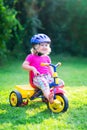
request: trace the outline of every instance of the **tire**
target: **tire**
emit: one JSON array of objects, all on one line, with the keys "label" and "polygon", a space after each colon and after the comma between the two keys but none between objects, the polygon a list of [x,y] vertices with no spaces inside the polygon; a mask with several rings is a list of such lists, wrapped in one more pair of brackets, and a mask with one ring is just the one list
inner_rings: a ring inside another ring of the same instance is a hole
[{"label": "tire", "polygon": [[50,110],[55,113],[58,113],[67,111],[69,105],[68,104],[68,100],[66,96],[62,94],[56,94],[55,98],[57,99],[55,99],[53,104],[50,104],[49,101],[47,105]]},{"label": "tire", "polygon": [[16,107],[20,106],[22,103],[22,97],[20,93],[16,90],[15,90],[11,92],[9,96],[9,101],[11,106]]}]

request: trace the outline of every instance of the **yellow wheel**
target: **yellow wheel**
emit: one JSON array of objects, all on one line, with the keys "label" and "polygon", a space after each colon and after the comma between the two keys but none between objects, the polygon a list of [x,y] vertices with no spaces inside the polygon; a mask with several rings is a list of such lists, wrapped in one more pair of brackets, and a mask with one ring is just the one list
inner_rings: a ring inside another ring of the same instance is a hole
[{"label": "yellow wheel", "polygon": [[14,90],[16,91],[12,91],[9,96],[9,101],[11,106],[16,107],[21,105],[22,103],[22,96],[21,95],[18,91]]},{"label": "yellow wheel", "polygon": [[68,107],[68,100],[65,96],[61,94],[57,94],[56,97],[56,99],[55,99],[53,104],[50,104],[48,101],[48,107],[52,112],[57,113],[63,112],[67,111]]}]

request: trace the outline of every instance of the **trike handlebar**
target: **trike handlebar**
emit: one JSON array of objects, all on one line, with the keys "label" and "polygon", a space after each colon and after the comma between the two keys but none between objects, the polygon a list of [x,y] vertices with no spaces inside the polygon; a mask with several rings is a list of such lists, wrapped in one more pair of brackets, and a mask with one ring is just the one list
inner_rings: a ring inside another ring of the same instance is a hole
[{"label": "trike handlebar", "polygon": [[53,66],[58,67],[56,66],[61,66],[61,62],[59,62],[55,65],[50,63],[41,63],[41,66],[50,66],[55,67]]},{"label": "trike handlebar", "polygon": [[61,62],[59,62],[55,65],[50,63],[41,63],[41,66],[52,66],[54,71],[55,72],[56,72],[56,68],[59,66],[61,66]]},{"label": "trike handlebar", "polygon": [[61,62],[59,62],[54,66],[58,67],[56,66],[61,66]]}]

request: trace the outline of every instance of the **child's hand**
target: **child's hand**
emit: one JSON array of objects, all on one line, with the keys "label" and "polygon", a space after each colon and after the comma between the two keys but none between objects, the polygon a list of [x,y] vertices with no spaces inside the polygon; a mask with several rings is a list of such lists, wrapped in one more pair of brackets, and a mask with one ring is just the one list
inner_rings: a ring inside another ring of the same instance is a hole
[{"label": "child's hand", "polygon": [[34,69],[33,67],[33,72],[35,76],[36,76],[40,74],[35,67]]}]

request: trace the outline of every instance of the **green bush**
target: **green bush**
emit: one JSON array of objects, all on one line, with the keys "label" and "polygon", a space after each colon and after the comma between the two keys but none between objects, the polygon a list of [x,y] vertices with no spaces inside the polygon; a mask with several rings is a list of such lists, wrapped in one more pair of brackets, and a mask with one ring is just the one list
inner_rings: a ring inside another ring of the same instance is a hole
[{"label": "green bush", "polygon": [[12,36],[12,31],[14,30],[15,31],[22,26],[20,24],[16,17],[17,13],[17,11],[8,7],[9,6],[4,5],[4,4],[3,0],[0,0],[0,58],[8,52],[7,49],[7,43],[10,39]]}]

